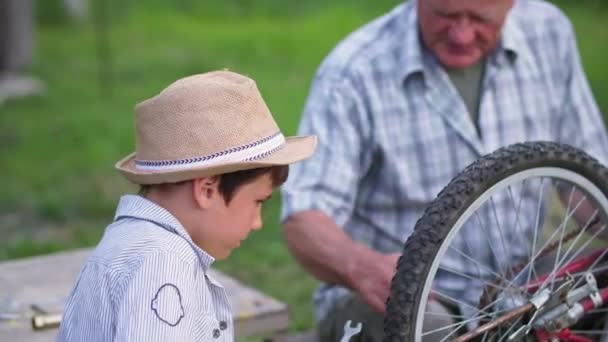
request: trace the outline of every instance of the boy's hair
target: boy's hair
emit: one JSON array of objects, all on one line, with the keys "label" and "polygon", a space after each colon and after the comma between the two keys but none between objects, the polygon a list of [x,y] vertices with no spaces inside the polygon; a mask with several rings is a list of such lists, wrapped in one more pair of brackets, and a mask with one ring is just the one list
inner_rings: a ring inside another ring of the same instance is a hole
[{"label": "boy's hair", "polygon": [[[251,182],[262,175],[269,174],[272,182],[272,187],[277,187],[283,184],[287,179],[289,171],[289,165],[278,165],[269,167],[241,170],[229,173],[218,175],[219,179],[219,183],[218,188],[219,192],[223,197],[226,204],[229,204],[237,190],[242,186]],[[190,179],[182,182],[145,185],[140,185],[139,195],[144,196],[153,188],[158,188],[162,191],[169,191],[173,188],[191,181]]]}]

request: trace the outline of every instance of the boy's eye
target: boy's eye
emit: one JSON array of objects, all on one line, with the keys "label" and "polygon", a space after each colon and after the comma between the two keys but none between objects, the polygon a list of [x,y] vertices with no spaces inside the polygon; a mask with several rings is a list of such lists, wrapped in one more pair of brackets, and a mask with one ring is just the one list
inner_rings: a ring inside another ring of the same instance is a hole
[{"label": "boy's eye", "polygon": [[261,205],[263,204],[270,199],[271,195],[269,195],[265,197],[260,199],[256,200],[257,204]]}]

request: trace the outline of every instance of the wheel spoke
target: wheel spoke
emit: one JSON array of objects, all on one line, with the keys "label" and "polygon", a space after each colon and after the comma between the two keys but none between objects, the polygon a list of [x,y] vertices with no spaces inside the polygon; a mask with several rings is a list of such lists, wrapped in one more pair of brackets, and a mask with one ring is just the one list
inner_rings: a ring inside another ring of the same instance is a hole
[{"label": "wheel spoke", "polygon": [[518,325],[521,321],[522,320],[522,316],[519,316],[516,321],[512,323],[505,333],[502,335],[499,341],[500,342],[501,342],[506,338],[508,338],[512,330],[516,327],[518,327]]},{"label": "wheel spoke", "polygon": [[[523,194],[525,187],[526,180],[524,179],[522,183],[522,190],[520,194],[518,203],[515,209],[515,200],[513,195],[513,191],[511,186],[508,187],[509,196],[515,210],[515,225],[516,229],[522,234],[515,234],[516,236],[520,236],[520,242],[527,246],[528,245],[527,241],[523,238],[524,236],[523,228],[519,219],[519,215],[521,207],[522,202],[524,197]],[[525,248],[529,260],[531,257],[531,253],[529,249]]]},{"label": "wheel spoke", "polygon": [[431,334],[449,329],[456,328],[453,332],[455,332],[464,327],[469,323],[470,323],[481,319],[485,317],[476,317],[478,316],[471,318],[455,323],[444,326],[443,327],[428,331],[423,332],[423,336]]},{"label": "wheel spoke", "polygon": [[475,216],[477,220],[478,225],[482,230],[483,228],[483,234],[485,237],[490,250],[491,251],[497,266],[500,269],[498,270],[502,275],[506,274],[501,261],[497,254],[496,255],[495,249],[492,242],[491,235],[487,229],[485,223],[484,225],[479,215],[479,211],[475,212]]},{"label": "wheel spoke", "polygon": [[[475,267],[477,271],[478,277],[480,279],[484,279],[484,278],[481,273],[481,270],[478,264],[475,264]],[[468,241],[468,239],[464,239],[465,245],[468,251],[472,251],[472,249]],[[482,295],[487,295],[487,289],[484,285],[482,292]]]},{"label": "wheel spoke", "polygon": [[440,269],[445,270],[445,271],[462,277],[468,279],[477,281],[479,280],[483,282],[485,284],[493,288],[498,289],[505,291],[509,289],[494,283],[489,282],[482,278],[476,278],[470,275],[468,275],[457,270],[442,265],[441,264]]},{"label": "wheel spoke", "polygon": [[[560,234],[560,238],[558,248],[555,254],[555,259],[553,269],[554,271],[558,266],[558,262],[561,251],[562,244],[564,237],[566,226],[569,219],[567,214],[561,225]],[[570,213],[570,207],[572,203],[572,199],[574,195],[574,190],[575,192],[574,186],[571,186],[570,194],[569,194],[567,207],[566,209],[566,213]],[[554,277],[551,280],[550,287],[553,291],[554,285],[555,280]],[[556,184],[556,188],[560,188],[557,186]]]},{"label": "wheel spoke", "polygon": [[493,275],[501,280],[508,282],[508,280],[501,275],[495,272],[490,268],[485,266],[486,265],[481,264],[477,261],[471,257],[467,255],[461,251],[449,245],[449,249],[454,251],[473,263],[479,266],[483,266],[482,268],[487,272]]},{"label": "wheel spoke", "polygon": [[[593,270],[597,263],[605,257],[608,252],[608,248],[603,250],[603,251],[599,256],[592,264],[589,268],[589,269]],[[587,244],[604,230],[606,229],[606,225],[603,225],[601,229],[596,232],[593,237],[589,240]],[[581,276],[574,286],[579,286],[580,282],[585,278]]]},{"label": "wheel spoke", "polygon": [[432,293],[449,301],[449,302],[473,309],[473,310],[482,312],[486,316],[491,314],[491,313],[480,309],[475,307],[468,303],[454,298],[446,294],[440,292],[434,289],[431,289],[431,293]]},{"label": "wheel spoke", "polygon": [[[601,229],[596,232],[566,261],[567,253],[557,267],[552,270],[550,275],[542,284],[540,288],[544,288],[549,278],[553,278],[557,273],[562,266],[563,265],[567,265],[580,255],[581,252],[585,250],[585,248],[607,227],[604,224]],[[606,248],[601,254],[594,262],[590,268],[593,268],[603,257],[608,251]],[[580,278],[575,285],[577,287],[580,282]]]},{"label": "wheel spoke", "polygon": [[[522,269],[518,274],[514,276],[514,280],[516,280],[529,265],[533,268],[537,258],[540,256],[551,243],[556,235],[559,234],[559,230],[557,228],[552,234],[544,243],[542,246],[536,253],[532,258]],[[526,289],[530,283],[530,272],[528,272],[528,278],[525,285]],[[583,229],[578,235],[582,235],[585,231]],[[570,245],[571,249],[574,245],[574,243]],[[537,274],[535,278],[539,278]],[[577,240],[574,241],[578,241],[578,237],[577,235]],[[571,215],[574,213],[570,214]]]},{"label": "wheel spoke", "polygon": [[467,317],[461,315],[449,314],[437,312],[433,312],[427,311],[425,312],[425,316],[428,315],[438,317],[442,317],[460,319],[467,319]]},{"label": "wheel spoke", "polygon": [[[562,262],[567,258],[568,254],[578,240],[578,237],[583,235],[587,228],[589,223],[597,213],[597,209],[596,211],[588,220],[586,224],[580,231],[577,235],[577,239],[569,247],[562,260],[555,264],[554,265],[550,277],[545,280],[542,287],[544,287],[546,283],[546,280],[549,280],[555,277],[555,275],[562,265]],[[565,221],[572,217],[576,211],[585,200],[587,198],[583,197],[577,204],[577,205],[573,211],[567,213]],[[565,224],[563,222],[559,227],[565,228]],[[584,249],[584,248],[579,248],[578,253]],[[559,251],[558,253],[555,258],[559,257]],[[560,239],[560,247],[562,241]],[[556,234],[554,233],[552,236]],[[574,258],[570,259],[573,260]]]},{"label": "wheel spoke", "polygon": [[[495,203],[493,197],[490,197],[490,201],[493,214],[498,228],[498,232],[505,256],[507,257],[507,261],[513,260],[512,259],[511,255],[506,246],[506,244],[504,236],[502,231],[502,227],[499,221],[498,215],[496,209]],[[506,273],[502,272],[504,273],[506,277]]]}]

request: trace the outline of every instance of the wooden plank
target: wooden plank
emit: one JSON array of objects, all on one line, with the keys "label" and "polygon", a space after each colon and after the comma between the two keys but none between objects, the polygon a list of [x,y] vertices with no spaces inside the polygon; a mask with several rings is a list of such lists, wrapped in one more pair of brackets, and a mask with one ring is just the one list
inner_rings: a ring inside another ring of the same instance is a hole
[{"label": "wooden plank", "polygon": [[[5,262],[0,263],[0,315],[7,313],[15,313],[27,316],[33,313],[30,305],[36,305],[50,313],[61,313],[79,271],[91,251],[89,248]],[[220,272],[213,269],[210,274],[224,286],[229,297],[235,318],[235,336],[264,335],[286,330],[289,322],[287,308],[285,304]],[[0,320],[0,341],[46,342],[56,340],[57,329],[42,331],[33,331],[29,317],[22,317],[9,320]]]}]

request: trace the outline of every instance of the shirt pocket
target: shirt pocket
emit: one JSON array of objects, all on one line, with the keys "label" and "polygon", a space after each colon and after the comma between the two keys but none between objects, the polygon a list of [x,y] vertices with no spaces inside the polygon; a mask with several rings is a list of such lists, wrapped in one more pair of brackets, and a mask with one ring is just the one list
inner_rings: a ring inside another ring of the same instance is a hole
[{"label": "shirt pocket", "polygon": [[387,108],[392,115],[384,117],[380,124],[380,128],[376,132],[379,150],[382,155],[385,167],[381,171],[380,179],[386,192],[392,196],[394,201],[408,207],[424,204],[433,200],[437,194],[457,172],[457,166],[463,158],[470,154],[469,147],[456,129],[449,124],[443,116],[433,110],[423,100],[413,99],[416,103],[413,109],[394,107]]},{"label": "shirt pocket", "polygon": [[[390,178],[396,183],[393,188],[396,193],[396,200],[409,206],[424,205],[435,199],[437,195],[459,171],[460,167],[466,165],[465,160],[474,160],[475,157],[466,146],[457,152],[453,150],[459,142],[455,139],[451,142],[452,146],[449,145],[448,140],[443,137],[426,137],[421,141],[401,144],[394,160],[393,176]],[[459,156],[453,156],[456,152]]]}]

